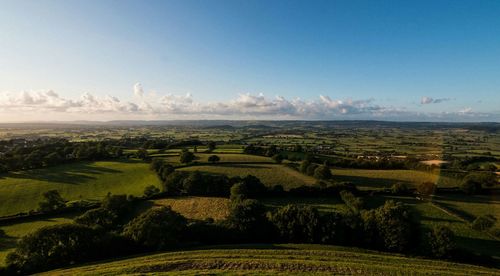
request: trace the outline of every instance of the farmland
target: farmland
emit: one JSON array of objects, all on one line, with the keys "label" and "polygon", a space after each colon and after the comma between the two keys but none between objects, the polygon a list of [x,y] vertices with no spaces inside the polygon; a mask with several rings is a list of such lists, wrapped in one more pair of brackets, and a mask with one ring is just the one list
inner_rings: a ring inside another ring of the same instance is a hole
[{"label": "farmland", "polygon": [[230,176],[240,176],[253,175],[257,177],[267,186],[281,185],[286,189],[295,188],[304,185],[313,185],[316,181],[314,178],[304,175],[290,168],[288,168],[282,165],[272,164],[253,164],[249,165],[245,164],[227,164],[229,165],[220,164],[218,165],[192,166],[179,169],[182,171],[197,171],[218,174],[224,174]]},{"label": "farmland", "polygon": [[316,274],[327,275],[338,274],[383,275],[403,275],[407,274],[416,275],[492,275],[497,274],[498,270],[475,266],[448,262],[413,258],[364,250],[334,246],[278,244],[265,246],[253,245],[240,246],[236,245],[216,248],[163,253],[134,258],[94,264],[66,269],[62,269],[46,272],[41,275],[102,275],[143,274],[156,273],[197,275],[202,274],[243,274],[247,273],[277,275],[302,274]]},{"label": "farmland", "polygon": [[122,161],[82,162],[28,171],[13,172],[0,176],[0,200],[2,204],[0,208],[0,216],[12,215],[21,212],[26,212],[37,208],[44,192],[50,190],[57,190],[65,200],[77,200],[81,199],[94,200],[100,200],[109,192],[115,194],[121,194],[142,195],[144,188],[149,185],[159,185],[159,180],[149,169],[148,164],[137,161],[130,160]]}]

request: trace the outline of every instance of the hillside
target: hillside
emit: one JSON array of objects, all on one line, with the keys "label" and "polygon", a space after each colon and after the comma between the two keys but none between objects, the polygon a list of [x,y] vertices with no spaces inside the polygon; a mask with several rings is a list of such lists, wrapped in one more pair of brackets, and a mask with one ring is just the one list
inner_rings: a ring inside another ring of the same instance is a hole
[{"label": "hillside", "polygon": [[498,275],[500,270],[496,269],[470,265],[405,257],[400,255],[381,253],[372,251],[333,246],[305,245],[286,245],[255,246],[221,247],[198,250],[164,253],[100,263],[46,272],[40,275],[110,275],[164,273],[169,274],[240,273],[265,274],[271,275],[296,273],[307,274],[330,274],[389,275]]}]

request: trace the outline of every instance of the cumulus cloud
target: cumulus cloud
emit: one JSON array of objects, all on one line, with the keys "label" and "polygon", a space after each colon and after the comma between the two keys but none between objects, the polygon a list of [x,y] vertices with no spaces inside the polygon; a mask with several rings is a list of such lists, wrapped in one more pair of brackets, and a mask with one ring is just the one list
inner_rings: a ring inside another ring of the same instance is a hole
[{"label": "cumulus cloud", "polygon": [[[402,107],[381,106],[375,103],[375,99],[363,99],[359,100],[347,99],[335,99],[325,95],[321,95],[317,98],[312,100],[304,100],[299,98],[289,99],[281,96],[267,97],[263,93],[258,94],[242,93],[233,98],[226,101],[214,102],[206,102],[197,100],[190,94],[181,95],[152,93],[146,95],[140,83],[136,83],[133,87],[134,101],[125,101],[109,95],[103,97],[88,93],[84,93],[81,97],[74,99],[66,98],[51,90],[39,91],[25,91],[17,93],[5,92],[0,92],[0,112],[6,113],[15,112],[22,114],[29,112],[44,114],[50,112],[57,114],[65,113],[72,117],[79,116],[83,118],[90,115],[94,117],[104,113],[107,118],[134,118],[167,119],[183,118],[200,119],[223,118],[228,119],[248,118],[283,119],[378,119],[407,120],[416,119],[427,120],[431,118],[450,120],[462,117],[470,118],[477,116],[487,118],[490,114],[473,113],[472,109],[468,108],[452,113],[420,113],[409,111]],[[433,99],[425,96],[422,100],[422,104],[437,103],[448,99]]]},{"label": "cumulus cloud", "polygon": [[426,104],[439,103],[451,100],[450,98],[440,98],[434,99],[431,97],[430,97],[425,96],[421,98],[421,103],[422,105]]}]

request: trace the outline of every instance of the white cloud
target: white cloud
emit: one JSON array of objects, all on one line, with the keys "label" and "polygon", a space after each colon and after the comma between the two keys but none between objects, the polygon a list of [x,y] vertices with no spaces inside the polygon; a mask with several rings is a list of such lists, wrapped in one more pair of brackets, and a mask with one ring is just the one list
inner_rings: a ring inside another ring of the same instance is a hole
[{"label": "white cloud", "polygon": [[[334,99],[326,95],[321,95],[315,100],[290,99],[280,96],[270,98],[261,93],[256,95],[248,93],[240,94],[236,97],[227,101],[219,102],[205,102],[196,100],[190,93],[182,95],[150,93],[145,96],[141,83],[133,85],[133,92],[136,97],[134,101],[124,101],[112,96],[99,97],[90,93],[85,93],[77,99],[64,98],[52,90],[40,91],[25,91],[17,93],[5,92],[0,92],[0,113],[6,114],[10,113],[29,114],[51,112],[54,116],[75,118],[79,116],[85,120],[88,116],[106,118],[135,119],[139,118],[158,119],[180,119],[184,118],[195,119],[287,119],[377,119],[400,120],[460,120],[460,118],[492,118],[498,120],[498,114],[478,113],[473,112],[471,108],[466,108],[457,112],[425,113],[419,113],[407,110],[403,107],[381,106],[376,104],[374,99],[355,100],[349,99]],[[429,97],[422,97],[422,104],[437,103],[448,99],[433,99]]]},{"label": "white cloud", "polygon": [[440,98],[434,99],[431,97],[429,97],[425,96],[421,98],[421,103],[422,105],[426,104],[437,103],[441,103],[446,101],[450,101],[452,99],[448,98]]}]

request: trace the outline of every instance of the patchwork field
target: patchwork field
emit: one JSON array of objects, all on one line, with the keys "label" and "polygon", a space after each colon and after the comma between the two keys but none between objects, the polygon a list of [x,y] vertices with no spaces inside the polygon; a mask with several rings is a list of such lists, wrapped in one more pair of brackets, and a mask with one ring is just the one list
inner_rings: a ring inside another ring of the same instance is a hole
[{"label": "patchwork field", "polygon": [[315,179],[282,165],[274,164],[219,164],[215,165],[211,165],[193,166],[181,168],[180,171],[196,171],[213,173],[218,174],[225,174],[231,177],[234,176],[240,176],[253,175],[259,178],[267,186],[281,185],[286,189],[294,188],[303,185],[313,185],[316,181]]},{"label": "patchwork field", "polygon": [[448,176],[446,176],[438,173],[413,170],[379,170],[357,169],[342,169],[333,169],[332,173],[334,176],[334,180],[351,182],[362,188],[380,188],[389,187],[395,183],[404,183],[411,187],[412,186],[425,182],[430,182],[437,183],[439,187],[443,187],[458,186],[458,181]]},{"label": "patchwork field", "polygon": [[223,274],[287,275],[291,274],[330,275],[334,274],[349,275],[355,274],[364,275],[498,275],[499,270],[477,266],[440,261],[405,257],[400,255],[381,253],[379,252],[334,246],[304,245],[284,245],[255,246],[249,245],[238,246],[238,245],[187,251],[163,253],[127,259],[105,262],[66,269],[60,269],[44,273],[40,275],[87,275],[160,274],[176,275]]},{"label": "patchwork field", "polygon": [[55,189],[67,200],[89,199],[96,200],[102,199],[109,192],[116,194],[142,195],[145,187],[149,185],[160,185],[158,178],[149,168],[148,164],[137,161],[105,161],[101,162],[81,162],[41,169],[9,173],[0,176],[0,216],[10,215],[31,210],[38,208],[38,204],[42,199],[42,194],[46,191]]}]

